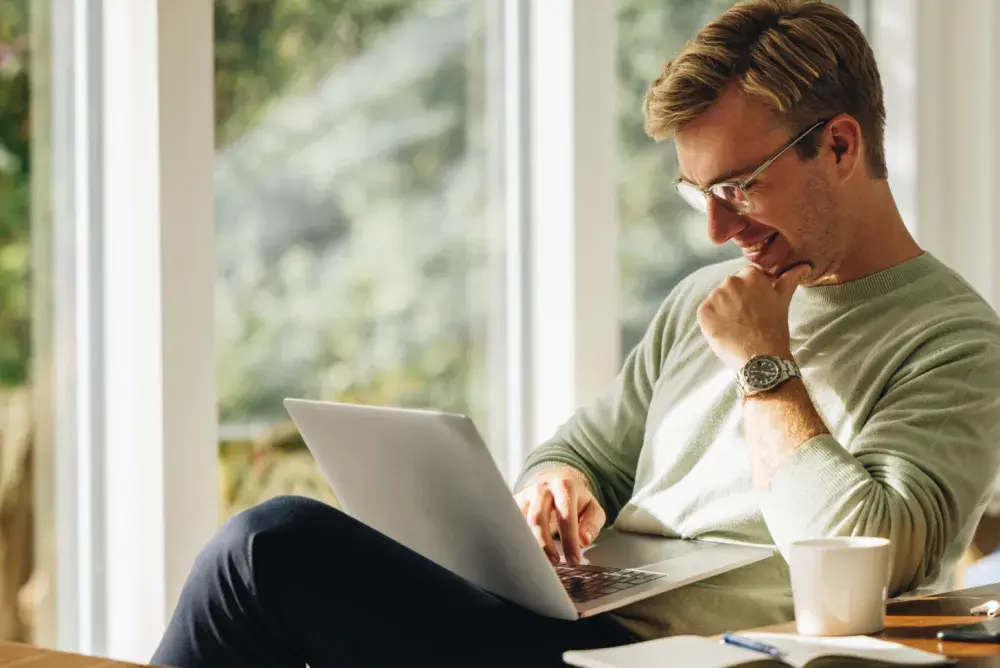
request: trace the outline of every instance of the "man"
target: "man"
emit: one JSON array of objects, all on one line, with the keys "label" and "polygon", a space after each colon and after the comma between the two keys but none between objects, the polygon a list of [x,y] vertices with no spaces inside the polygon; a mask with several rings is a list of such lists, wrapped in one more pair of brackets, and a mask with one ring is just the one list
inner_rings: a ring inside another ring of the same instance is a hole
[{"label": "man", "polygon": [[[884,110],[881,85],[871,50],[856,25],[834,7],[797,0],[750,0],[706,26],[664,70],[648,92],[644,111],[650,136],[675,138],[684,198],[706,214],[711,240],[741,245],[745,259],[700,269],[673,290],[606,395],[568,420],[551,441],[531,454],[515,497],[543,549],[555,560],[554,528],[570,562],[610,521],[622,529],[671,536],[788,547],[796,539],[847,534],[891,538],[891,594],[940,587],[969,541],[1000,463],[1000,323],[995,313],[961,278],[918,247],[903,224],[887,184],[883,146]],[[635,604],[615,613],[577,622],[548,620],[492,596],[331,508],[285,497],[236,517],[200,556],[155,660],[181,666],[556,665],[563,650],[621,643],[664,634],[715,632],[786,620],[792,616],[787,566],[781,556]]]}]

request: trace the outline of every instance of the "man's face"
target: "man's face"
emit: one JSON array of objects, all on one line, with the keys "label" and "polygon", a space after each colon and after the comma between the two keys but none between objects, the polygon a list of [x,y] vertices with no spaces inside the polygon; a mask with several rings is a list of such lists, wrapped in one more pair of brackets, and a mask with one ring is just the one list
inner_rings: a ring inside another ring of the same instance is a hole
[{"label": "man's face", "polygon": [[[746,258],[774,277],[803,261],[814,268],[805,283],[816,283],[836,270],[846,257],[850,240],[849,223],[841,213],[839,190],[832,152],[822,149],[816,158],[804,160],[791,148],[762,172],[748,189],[755,209],[749,215],[740,215],[713,198],[709,198],[708,211],[709,236],[717,245],[731,240],[741,247]],[[793,139],[802,128],[788,128],[762,103],[741,93],[736,88],[728,88],[710,110],[677,132],[675,138],[682,178],[705,189],[721,181],[741,181]],[[814,131],[822,137],[825,126]]]}]

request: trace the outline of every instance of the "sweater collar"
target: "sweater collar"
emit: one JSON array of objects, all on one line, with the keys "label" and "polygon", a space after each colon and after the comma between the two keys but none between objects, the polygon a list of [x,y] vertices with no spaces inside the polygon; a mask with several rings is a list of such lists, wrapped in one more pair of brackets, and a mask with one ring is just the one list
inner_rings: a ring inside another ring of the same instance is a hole
[{"label": "sweater collar", "polygon": [[800,287],[795,295],[805,304],[817,306],[853,306],[880,297],[912,283],[934,272],[940,263],[927,251],[917,257],[853,281],[840,284],[811,287]]}]

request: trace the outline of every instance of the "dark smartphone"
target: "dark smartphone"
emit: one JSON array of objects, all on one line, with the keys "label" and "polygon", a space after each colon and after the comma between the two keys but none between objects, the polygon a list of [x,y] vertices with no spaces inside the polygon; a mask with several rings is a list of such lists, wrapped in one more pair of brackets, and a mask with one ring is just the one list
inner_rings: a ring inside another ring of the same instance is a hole
[{"label": "dark smartphone", "polygon": [[1000,643],[1000,618],[993,618],[978,623],[958,625],[939,631],[937,635],[938,639],[967,642],[987,642]]}]

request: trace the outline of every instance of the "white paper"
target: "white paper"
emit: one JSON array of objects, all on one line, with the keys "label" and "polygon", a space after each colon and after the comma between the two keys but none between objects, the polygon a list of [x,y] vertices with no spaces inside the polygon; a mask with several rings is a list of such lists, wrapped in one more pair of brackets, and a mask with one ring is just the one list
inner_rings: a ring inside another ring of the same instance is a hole
[{"label": "white paper", "polygon": [[935,665],[949,662],[948,657],[918,650],[895,643],[864,636],[826,637],[811,637],[788,634],[760,633],[748,632],[739,635],[776,647],[784,652],[783,661],[797,668],[801,668],[809,661],[817,657],[834,655],[856,657],[903,665]]},{"label": "white paper", "polygon": [[[768,655],[723,643],[719,640],[696,636],[675,636],[619,647],[585,651],[571,651],[564,653],[564,662],[580,668],[662,668],[666,666],[682,666],[692,668],[728,668],[771,659]],[[910,648],[899,644],[862,636],[820,638],[795,635],[747,632],[738,634],[775,647],[785,652],[780,660],[796,668],[801,668],[812,659],[832,655],[856,657],[903,665],[939,665],[951,662],[948,657]]]},{"label": "white paper", "polygon": [[699,668],[725,668],[768,658],[763,654],[724,644],[717,640],[696,636],[675,636],[607,649],[565,652],[563,658],[566,663],[583,668],[661,668],[668,666]]}]

